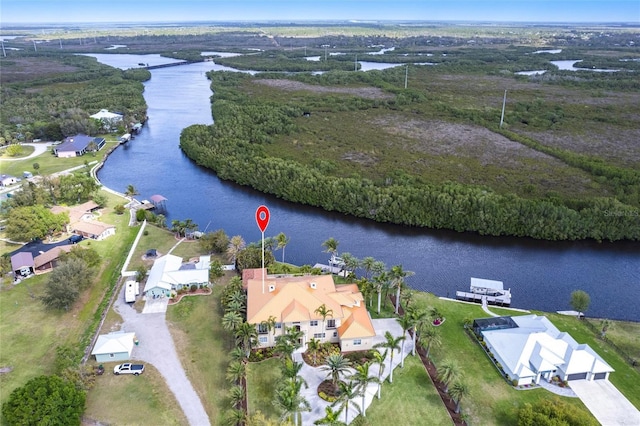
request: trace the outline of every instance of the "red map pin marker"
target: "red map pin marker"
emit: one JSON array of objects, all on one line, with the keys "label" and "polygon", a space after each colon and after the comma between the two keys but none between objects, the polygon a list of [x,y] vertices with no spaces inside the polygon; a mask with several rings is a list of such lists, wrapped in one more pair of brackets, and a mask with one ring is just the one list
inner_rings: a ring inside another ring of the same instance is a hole
[{"label": "red map pin marker", "polygon": [[269,223],[270,215],[269,209],[265,206],[261,204],[256,211],[256,221],[258,226],[262,233],[264,233]]}]

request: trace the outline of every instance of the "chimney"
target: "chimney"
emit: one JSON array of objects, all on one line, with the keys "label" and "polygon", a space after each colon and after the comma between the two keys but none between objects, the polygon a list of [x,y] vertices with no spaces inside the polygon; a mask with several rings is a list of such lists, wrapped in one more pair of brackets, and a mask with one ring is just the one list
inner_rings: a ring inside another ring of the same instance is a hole
[{"label": "chimney", "polygon": [[274,285],[276,284],[269,284],[268,289],[269,292],[271,292],[275,291],[276,286]]},{"label": "chimney", "polygon": [[310,288],[315,289],[317,288],[317,283],[315,282],[310,282]]}]

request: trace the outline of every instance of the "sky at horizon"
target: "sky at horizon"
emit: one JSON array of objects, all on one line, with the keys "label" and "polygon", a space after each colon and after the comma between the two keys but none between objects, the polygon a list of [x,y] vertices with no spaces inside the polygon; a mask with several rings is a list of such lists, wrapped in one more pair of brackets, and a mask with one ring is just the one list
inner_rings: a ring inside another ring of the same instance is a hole
[{"label": "sky at horizon", "polygon": [[370,21],[402,20],[421,21],[478,21],[501,22],[607,22],[640,23],[640,0],[440,0],[231,0],[112,0],[104,3],[94,0],[2,0],[0,7],[0,25],[38,23],[97,23],[219,21],[288,21],[351,20]]}]

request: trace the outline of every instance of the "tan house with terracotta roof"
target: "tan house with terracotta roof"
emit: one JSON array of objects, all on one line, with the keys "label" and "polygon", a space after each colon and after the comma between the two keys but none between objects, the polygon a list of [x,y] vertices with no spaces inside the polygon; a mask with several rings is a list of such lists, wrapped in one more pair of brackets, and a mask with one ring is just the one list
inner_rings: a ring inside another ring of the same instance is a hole
[{"label": "tan house with terracotta roof", "polygon": [[115,226],[98,221],[94,219],[94,213],[100,206],[93,201],[89,201],[73,207],[59,206],[54,206],[50,209],[54,214],[58,214],[62,212],[67,212],[69,216],[69,223],[67,226],[67,231],[89,238],[97,240],[101,240],[115,234]]},{"label": "tan house with terracotta roof", "polygon": [[[313,337],[322,342],[339,343],[343,351],[366,350],[372,348],[375,331],[370,317],[366,309],[363,297],[356,284],[335,285],[331,275],[312,275],[299,277],[266,275],[263,283],[261,269],[243,270],[243,284],[247,292],[247,322],[257,325],[259,336],[259,347],[275,346],[275,338],[283,333],[286,327],[294,327],[304,332],[303,346]],[[277,323],[274,331],[270,332],[264,323],[271,317],[275,317]],[[325,318],[314,311],[323,305],[333,313]]]}]

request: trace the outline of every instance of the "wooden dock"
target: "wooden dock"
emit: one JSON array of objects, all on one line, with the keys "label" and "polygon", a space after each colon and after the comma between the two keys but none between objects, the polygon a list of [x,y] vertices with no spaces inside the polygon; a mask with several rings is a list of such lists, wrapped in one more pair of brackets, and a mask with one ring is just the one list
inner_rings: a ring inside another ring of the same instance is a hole
[{"label": "wooden dock", "polygon": [[466,292],[460,291],[456,291],[456,299],[461,300],[479,303],[482,303],[484,297],[487,303],[492,305],[503,306],[510,306],[511,298],[507,295],[494,296],[476,293]]}]

